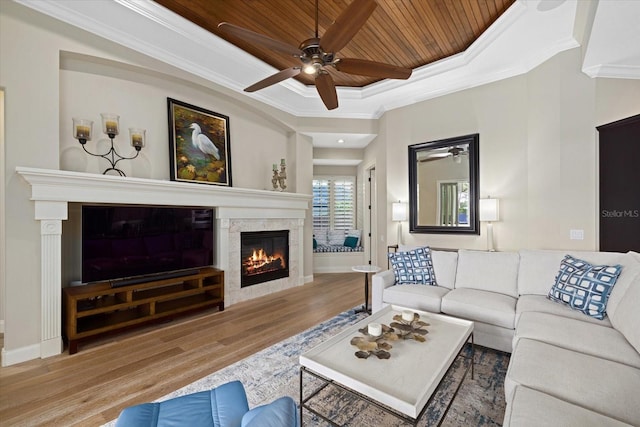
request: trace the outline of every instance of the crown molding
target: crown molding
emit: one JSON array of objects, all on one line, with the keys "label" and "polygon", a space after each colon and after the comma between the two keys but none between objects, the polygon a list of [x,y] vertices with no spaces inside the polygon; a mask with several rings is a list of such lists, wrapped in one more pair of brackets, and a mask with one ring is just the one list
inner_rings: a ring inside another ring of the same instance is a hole
[{"label": "crown molding", "polygon": [[333,117],[367,119],[378,119],[384,112],[424,100],[521,74],[560,52],[578,46],[572,36],[576,7],[576,2],[566,2],[550,11],[541,12],[526,1],[518,0],[464,52],[416,69],[407,81],[385,80],[360,88],[337,88],[340,107],[328,112],[320,99],[314,86],[306,86],[293,78],[251,94],[244,93],[242,88],[278,71],[267,64],[150,0],[106,0],[92,1],[60,0],[54,1],[14,0],[21,4],[78,28],[92,33],[228,89],[237,97],[246,101],[255,100],[297,117]]}]

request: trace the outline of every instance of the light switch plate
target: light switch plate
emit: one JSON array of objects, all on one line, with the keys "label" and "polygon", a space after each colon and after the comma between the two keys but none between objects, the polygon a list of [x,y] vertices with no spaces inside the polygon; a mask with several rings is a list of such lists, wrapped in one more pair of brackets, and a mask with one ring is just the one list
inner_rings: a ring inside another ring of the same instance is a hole
[{"label": "light switch plate", "polygon": [[580,229],[571,229],[570,232],[570,239],[573,240],[584,240],[584,230]]}]

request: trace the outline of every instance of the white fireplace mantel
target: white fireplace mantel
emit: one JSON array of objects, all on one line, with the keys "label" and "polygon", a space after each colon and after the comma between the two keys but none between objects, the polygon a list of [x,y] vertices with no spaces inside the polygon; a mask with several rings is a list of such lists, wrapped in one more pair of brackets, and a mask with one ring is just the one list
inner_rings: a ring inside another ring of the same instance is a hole
[{"label": "white fireplace mantel", "polygon": [[66,171],[19,167],[15,170],[32,186],[32,200],[44,202],[58,201],[63,202],[147,204],[188,206],[212,206],[230,208],[285,209],[283,210],[305,211],[312,196],[302,194],[211,185],[95,174]]},{"label": "white fireplace mantel", "polygon": [[40,354],[34,357],[46,357],[62,353],[61,320],[62,316],[61,297],[62,221],[68,219],[68,203],[110,203],[216,207],[216,223],[218,255],[217,267],[224,269],[229,268],[230,263],[228,251],[230,222],[242,220],[263,225],[262,220],[290,223],[295,230],[296,261],[300,266],[292,282],[303,285],[303,225],[312,195],[228,187],[212,185],[94,174],[23,167],[17,167],[16,172],[31,185],[31,200],[35,201],[34,218],[41,222],[41,325]]}]

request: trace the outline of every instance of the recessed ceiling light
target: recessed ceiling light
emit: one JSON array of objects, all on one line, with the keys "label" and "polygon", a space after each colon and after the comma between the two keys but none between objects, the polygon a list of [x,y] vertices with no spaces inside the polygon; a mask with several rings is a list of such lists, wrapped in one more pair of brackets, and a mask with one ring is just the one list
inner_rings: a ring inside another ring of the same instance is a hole
[{"label": "recessed ceiling light", "polygon": [[339,139],[336,141],[340,144],[343,144],[345,142],[344,139]]}]

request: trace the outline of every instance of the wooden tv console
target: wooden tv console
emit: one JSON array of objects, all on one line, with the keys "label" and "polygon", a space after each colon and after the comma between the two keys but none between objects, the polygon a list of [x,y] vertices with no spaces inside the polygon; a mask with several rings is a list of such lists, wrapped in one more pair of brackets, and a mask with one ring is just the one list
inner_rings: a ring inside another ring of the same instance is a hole
[{"label": "wooden tv console", "polygon": [[64,288],[63,293],[65,305],[65,326],[66,336],[69,342],[69,354],[77,353],[79,340],[80,341],[138,325],[176,316],[183,313],[216,306],[220,311],[224,310],[224,272],[214,268],[202,268],[197,272],[178,277],[153,280],[124,286],[112,287],[110,282],[103,282],[80,286]]}]

